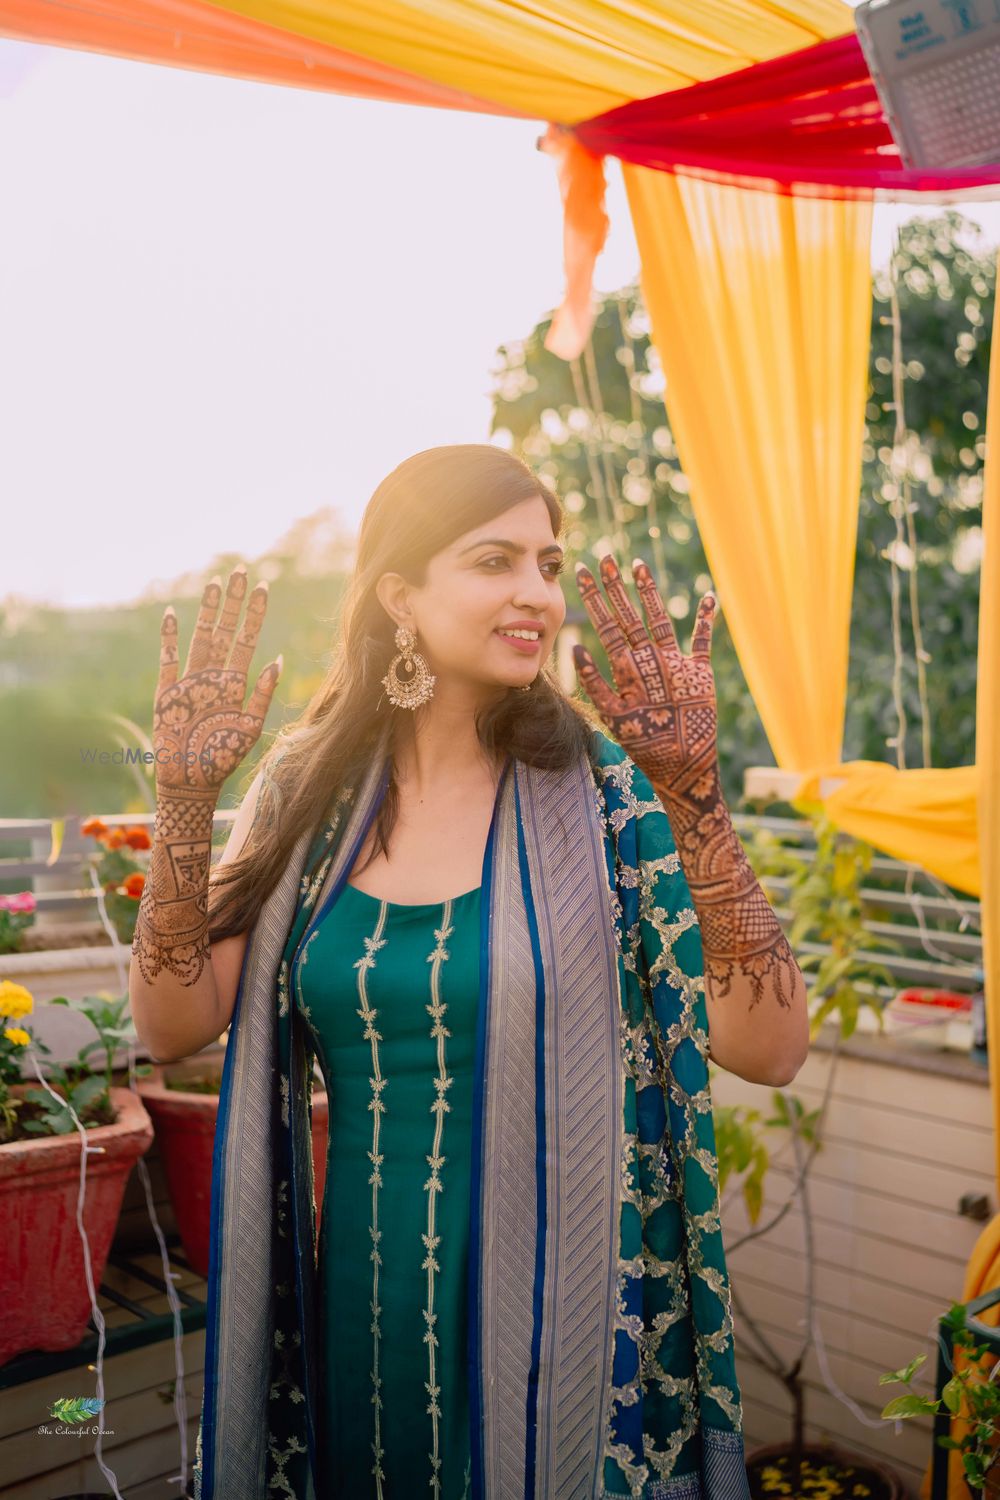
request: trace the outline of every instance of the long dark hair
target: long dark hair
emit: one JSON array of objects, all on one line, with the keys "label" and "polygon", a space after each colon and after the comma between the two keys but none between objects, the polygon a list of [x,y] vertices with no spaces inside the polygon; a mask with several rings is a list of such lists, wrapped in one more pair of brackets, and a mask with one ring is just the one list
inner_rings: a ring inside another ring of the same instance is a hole
[{"label": "long dark hair", "polygon": [[[459,444],[429,448],[404,460],[378,485],[363,514],[354,569],[341,605],[338,639],[329,672],[299,717],[276,738],[255,769],[264,771],[253,829],[238,858],[214,869],[209,882],[210,942],[249,930],[287,865],[294,845],[304,830],[319,828],[339,788],[357,779],[377,749],[394,752],[413,731],[413,714],[388,704],[381,681],[395,652],[394,624],[374,590],[382,574],[395,571],[416,587],[424,585],[428,560],[460,536],[528,498],[540,496],[548,508],[554,536],[559,537],[565,517],[557,496],[521,459],[491,444]],[[532,766],[563,769],[591,750],[593,730],[602,724],[589,699],[565,694],[550,656],[526,693],[512,688],[476,713],[476,732],[485,753],[495,761],[509,754]],[[398,787],[393,769],[377,818],[370,861],[387,848],[398,811]]]}]

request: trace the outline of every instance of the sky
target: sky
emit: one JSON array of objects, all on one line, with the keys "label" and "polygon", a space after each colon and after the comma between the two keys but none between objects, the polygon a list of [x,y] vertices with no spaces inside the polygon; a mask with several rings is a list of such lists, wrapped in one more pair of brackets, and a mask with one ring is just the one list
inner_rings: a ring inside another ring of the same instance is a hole
[{"label": "sky", "polygon": [[[0,250],[3,335],[0,341],[0,488],[8,521],[0,554],[0,597],[81,607],[126,602],[229,551],[251,558],[267,550],[300,517],[331,505],[353,530],[376,484],[407,455],[435,444],[489,441],[491,371],[499,344],[523,337],[560,303],[563,288],[561,207],[553,159],[534,147],[546,124],[307,92],[0,39],[0,194],[5,220]],[[606,161],[611,234],[596,267],[595,290],[609,292],[637,277],[638,259],[618,163]],[[924,209],[877,205],[872,263],[885,262],[896,223]],[[1000,242],[1000,203],[961,205],[994,245]]]}]

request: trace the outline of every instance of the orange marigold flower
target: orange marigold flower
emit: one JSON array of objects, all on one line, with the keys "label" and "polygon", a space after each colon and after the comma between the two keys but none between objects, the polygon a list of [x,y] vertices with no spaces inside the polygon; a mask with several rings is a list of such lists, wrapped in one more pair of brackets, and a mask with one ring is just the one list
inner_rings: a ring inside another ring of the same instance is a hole
[{"label": "orange marigold flower", "polygon": [[146,828],[140,825],[135,825],[125,830],[125,842],[134,850],[149,850],[151,846],[151,840]]},{"label": "orange marigold flower", "polygon": [[116,849],[126,842],[124,832],[120,827],[109,833],[105,841],[107,849]]},{"label": "orange marigold flower", "polygon": [[106,824],[98,818],[94,817],[87,820],[82,824],[80,830],[83,835],[90,836],[100,839],[108,832],[108,828]]},{"label": "orange marigold flower", "polygon": [[133,872],[126,878],[123,888],[125,895],[137,900],[141,897],[145,881],[145,875],[141,872]]}]

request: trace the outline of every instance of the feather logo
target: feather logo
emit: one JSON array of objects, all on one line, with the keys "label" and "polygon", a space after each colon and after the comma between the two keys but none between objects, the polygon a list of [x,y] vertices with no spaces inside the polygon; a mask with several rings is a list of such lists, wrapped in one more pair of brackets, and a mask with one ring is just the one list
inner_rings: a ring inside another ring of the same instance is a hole
[{"label": "feather logo", "polygon": [[83,1397],[79,1398],[58,1398],[50,1407],[50,1415],[57,1420],[69,1423],[81,1423],[89,1420],[101,1411],[104,1403],[101,1399],[92,1397]]}]

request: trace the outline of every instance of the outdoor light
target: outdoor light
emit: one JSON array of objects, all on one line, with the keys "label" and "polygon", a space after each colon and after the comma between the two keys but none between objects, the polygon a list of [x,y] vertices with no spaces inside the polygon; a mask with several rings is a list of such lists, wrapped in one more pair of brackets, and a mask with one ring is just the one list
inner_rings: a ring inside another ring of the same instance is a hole
[{"label": "outdoor light", "polygon": [[935,169],[1000,162],[1000,0],[862,0],[855,11],[857,32],[892,133],[905,165],[912,169]]}]

